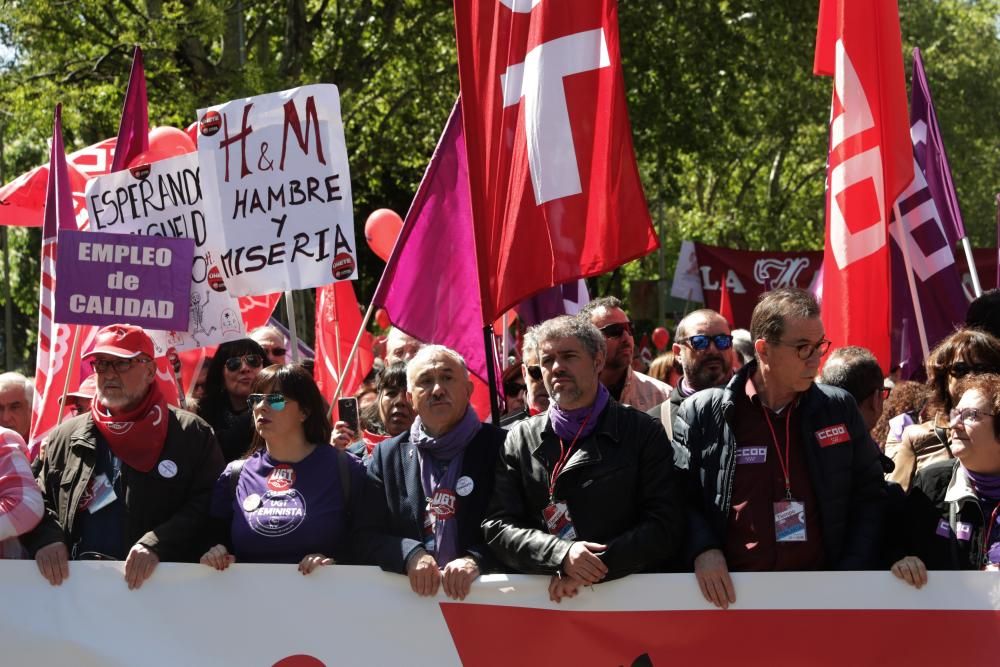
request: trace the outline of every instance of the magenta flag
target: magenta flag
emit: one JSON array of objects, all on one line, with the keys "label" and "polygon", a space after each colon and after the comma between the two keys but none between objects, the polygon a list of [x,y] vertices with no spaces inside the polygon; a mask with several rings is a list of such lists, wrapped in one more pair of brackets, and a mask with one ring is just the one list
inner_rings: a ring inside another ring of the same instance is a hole
[{"label": "magenta flag", "polygon": [[471,372],[487,382],[487,370],[468,172],[460,99],[453,109],[408,213],[372,302],[386,309],[394,326],[422,341],[448,346],[463,355]]},{"label": "magenta flag", "polygon": [[110,171],[115,172],[126,168],[135,157],[148,150],[148,108],[143,56],[141,49],[137,44],[135,48],[128,86],[122,112],[112,165]]},{"label": "magenta flag", "polygon": [[[36,358],[35,390],[37,395],[34,401],[29,441],[32,457],[36,456],[41,440],[58,423],[60,408],[59,403],[72,362],[69,349],[76,327],[54,322],[57,247],[58,231],[63,230],[77,230],[72,197],[72,190],[62,136],[61,117],[61,105],[57,105],[54,116],[53,136],[51,141],[43,225],[39,298],[39,325]],[[70,391],[75,391],[79,382],[78,372],[70,375]]]}]

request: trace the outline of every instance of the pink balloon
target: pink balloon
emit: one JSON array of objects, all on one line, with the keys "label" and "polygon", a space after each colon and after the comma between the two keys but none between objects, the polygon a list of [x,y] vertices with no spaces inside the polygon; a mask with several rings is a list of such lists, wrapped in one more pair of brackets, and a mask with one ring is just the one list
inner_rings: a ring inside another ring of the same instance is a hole
[{"label": "pink balloon", "polygon": [[365,223],[365,238],[372,251],[384,261],[388,261],[390,255],[401,230],[403,222],[399,215],[390,209],[379,209],[372,212]]},{"label": "pink balloon", "polygon": [[670,341],[670,333],[663,327],[658,327],[653,330],[652,339],[654,344],[658,350],[664,350]]}]

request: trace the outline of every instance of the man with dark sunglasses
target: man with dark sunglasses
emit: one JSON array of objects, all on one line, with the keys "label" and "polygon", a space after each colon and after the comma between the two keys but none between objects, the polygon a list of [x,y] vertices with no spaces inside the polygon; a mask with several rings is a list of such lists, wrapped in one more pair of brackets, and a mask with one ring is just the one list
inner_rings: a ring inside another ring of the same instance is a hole
[{"label": "man with dark sunglasses", "polygon": [[41,524],[22,538],[22,543],[36,561],[39,571],[53,585],[60,585],[69,575],[69,560],[97,558],[124,561],[124,577],[130,589],[138,588],[151,576],[160,561],[196,562],[203,550],[210,496],[225,462],[209,424],[194,415],[168,405],[157,384],[153,342],[141,328],[129,325],[111,325],[98,331],[93,349],[82,356],[96,372],[96,392],[90,411],[63,422],[49,434],[38,481],[47,510]]},{"label": "man with dark sunglasses", "polygon": [[669,437],[672,437],[672,422],[682,402],[699,391],[713,387],[724,387],[732,377],[736,359],[730,325],[719,313],[710,309],[700,309],[689,314],[678,323],[672,348],[675,358],[679,359],[683,370],[683,377],[672,390],[669,399],[649,410],[649,414],[661,421]]},{"label": "man with dark sunglasses", "polygon": [[284,336],[278,330],[271,326],[262,326],[253,330],[248,336],[260,345],[264,350],[267,357],[267,363],[264,365],[283,365],[287,363],[287,348]]},{"label": "man with dark sunglasses", "polygon": [[764,293],[750,320],[756,360],[740,369],[724,389],[707,389],[684,401],[673,424],[676,465],[688,469],[690,534],[685,555],[705,599],[723,609],[737,599],[729,571],[858,570],[878,568],[886,493],[879,453],[851,396],[841,389],[814,382],[820,361],[831,344],[825,338],[819,307],[811,293],[795,288],[781,288]]},{"label": "man with dark sunglasses", "polygon": [[632,364],[634,352],[634,328],[623,308],[621,300],[612,296],[594,299],[582,308],[579,316],[589,321],[600,330],[607,344],[607,352],[605,364],[599,379],[608,389],[612,397],[617,401],[641,411],[646,411],[667,399],[672,389],[667,384],[633,369]]}]

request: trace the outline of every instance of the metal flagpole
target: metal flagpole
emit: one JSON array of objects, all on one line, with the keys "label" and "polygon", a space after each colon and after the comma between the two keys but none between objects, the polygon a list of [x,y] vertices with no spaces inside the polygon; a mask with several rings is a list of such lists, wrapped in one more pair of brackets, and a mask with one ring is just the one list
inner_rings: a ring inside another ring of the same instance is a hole
[{"label": "metal flagpole", "polygon": [[295,317],[295,311],[292,290],[284,291],[285,304],[286,306],[286,315],[288,319],[289,331],[291,335],[291,340],[290,342],[292,354],[292,359],[294,363],[299,363],[299,355],[297,329]]}]

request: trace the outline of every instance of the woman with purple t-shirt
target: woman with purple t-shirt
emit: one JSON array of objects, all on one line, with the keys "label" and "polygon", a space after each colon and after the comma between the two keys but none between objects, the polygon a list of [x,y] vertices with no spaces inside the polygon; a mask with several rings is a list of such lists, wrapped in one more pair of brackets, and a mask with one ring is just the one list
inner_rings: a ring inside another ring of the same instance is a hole
[{"label": "woman with purple t-shirt", "polygon": [[220,542],[201,557],[202,563],[223,571],[233,562],[280,563],[298,563],[300,572],[307,574],[317,567],[351,560],[351,517],[357,515],[366,479],[364,470],[358,460],[328,445],[331,429],[320,393],[311,375],[299,365],[269,366],[257,376],[248,400],[255,430],[251,452],[247,458],[230,463],[216,484],[211,507],[211,515],[220,522]]}]

